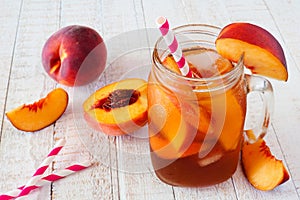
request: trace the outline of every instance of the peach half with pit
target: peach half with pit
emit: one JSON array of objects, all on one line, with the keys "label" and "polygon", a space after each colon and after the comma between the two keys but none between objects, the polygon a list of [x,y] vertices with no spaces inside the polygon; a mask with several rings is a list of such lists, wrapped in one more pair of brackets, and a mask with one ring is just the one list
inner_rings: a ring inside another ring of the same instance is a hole
[{"label": "peach half with pit", "polygon": [[233,62],[237,62],[240,58],[244,52],[244,62],[245,66],[251,70],[253,74],[257,74],[276,79],[280,80],[287,81],[288,77],[287,66],[284,52],[281,45],[277,40],[271,33],[259,26],[250,23],[241,22],[237,23],[232,23],[224,27],[220,32],[216,41],[216,48],[219,54]]},{"label": "peach half with pit", "polygon": [[108,135],[114,136],[132,133],[142,127],[146,124],[148,120],[147,113],[148,104],[147,103],[147,82],[141,79],[135,78],[128,78],[120,81],[109,84],[99,89],[87,98],[83,104],[84,117],[87,122],[91,127]]},{"label": "peach half with pit", "polygon": [[105,67],[107,55],[106,47],[101,36],[93,29],[88,27],[76,25],[70,25],[59,30],[51,35],[43,46],[42,55],[42,63],[46,72],[47,72],[50,77],[59,83],[69,86],[79,86],[87,84],[99,77]]},{"label": "peach half with pit", "polygon": [[272,154],[269,147],[268,147],[263,139],[260,139],[254,143],[245,142],[242,148],[242,165],[246,176],[250,183],[256,188],[260,190],[264,190],[265,191],[274,189],[277,186],[289,180],[289,175],[282,161],[275,158]]},{"label": "peach half with pit", "polygon": [[40,130],[52,124],[59,119],[64,112],[67,107],[68,103],[68,95],[66,91],[61,88],[57,88],[50,92],[46,97],[41,99],[38,101],[31,104],[25,104],[21,106],[6,113],[7,117],[14,127],[20,130],[28,132],[32,132]]}]

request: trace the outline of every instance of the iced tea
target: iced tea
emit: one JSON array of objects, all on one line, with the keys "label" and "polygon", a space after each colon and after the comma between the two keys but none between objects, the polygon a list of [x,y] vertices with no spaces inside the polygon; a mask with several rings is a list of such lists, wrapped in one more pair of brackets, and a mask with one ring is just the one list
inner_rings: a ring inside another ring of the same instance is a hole
[{"label": "iced tea", "polygon": [[246,93],[243,75],[243,71],[241,66],[234,66],[227,60],[219,56],[215,50],[201,47],[197,47],[184,50],[185,57],[189,62],[191,68],[196,79],[190,79],[182,78],[176,71],[176,64],[171,55],[167,55],[163,60],[160,68],[153,67],[149,76],[148,97],[149,136],[152,163],[156,174],[161,180],[171,185],[184,186],[205,186],[215,184],[224,181],[232,176],[236,169],[238,162],[246,110]]}]

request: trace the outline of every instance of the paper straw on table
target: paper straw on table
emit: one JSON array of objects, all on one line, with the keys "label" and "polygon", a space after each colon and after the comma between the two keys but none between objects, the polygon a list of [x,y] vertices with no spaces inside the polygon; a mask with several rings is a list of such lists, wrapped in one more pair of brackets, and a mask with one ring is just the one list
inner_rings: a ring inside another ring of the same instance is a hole
[{"label": "paper straw on table", "polygon": [[[89,161],[84,161],[86,162],[78,163],[74,164],[62,170],[59,170],[48,175],[41,177],[41,179],[37,181],[38,182],[34,185],[30,185],[32,186],[25,188],[25,185],[20,187],[19,188],[8,192],[4,194],[0,195],[0,200],[6,200],[13,199],[19,197],[28,195],[30,192],[47,184],[58,180],[70,175],[76,172],[80,171],[89,167],[90,165],[91,167],[91,162]],[[20,195],[20,192],[26,190],[23,194],[24,195]]]},{"label": "paper straw on table", "polygon": [[188,64],[183,55],[182,50],[172,30],[170,30],[168,20],[164,17],[160,16],[162,17],[158,17],[156,21],[158,27],[164,39],[170,50],[172,55],[178,66],[180,70],[182,75],[188,77],[193,77],[192,71],[191,70]]},{"label": "paper straw on table", "polygon": [[55,145],[46,158],[41,164],[33,175],[30,179],[25,185],[25,186],[18,196],[21,196],[26,195],[27,189],[29,187],[36,185],[37,181],[41,179],[42,176],[54,159],[57,154],[58,154],[65,144],[66,143],[65,139],[60,139]]}]

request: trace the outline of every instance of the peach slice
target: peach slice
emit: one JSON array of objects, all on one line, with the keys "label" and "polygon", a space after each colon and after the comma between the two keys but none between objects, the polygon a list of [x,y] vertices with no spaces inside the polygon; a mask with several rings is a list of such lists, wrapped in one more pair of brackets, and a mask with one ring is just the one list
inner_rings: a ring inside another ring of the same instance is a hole
[{"label": "peach slice", "polygon": [[[197,93],[198,103],[200,105],[193,106],[189,103],[182,101],[180,106],[176,98],[171,98],[172,94],[167,95],[176,106],[178,111],[180,107],[184,108],[187,114],[185,116],[186,121],[197,129],[199,129],[196,138],[197,140],[202,141],[205,139],[213,139],[213,137],[219,140],[225,150],[228,151],[235,150],[240,143],[240,139],[242,135],[245,110],[240,104],[240,103],[236,96],[232,90],[228,90],[225,95],[214,96],[212,100],[210,94],[205,94]],[[201,49],[193,53],[198,53],[202,55],[196,59],[216,58],[211,60],[212,62],[208,63],[206,67],[201,67],[201,73],[198,73],[196,68],[193,64],[189,63],[192,71],[200,77],[207,77],[214,76],[216,71],[221,74],[225,73],[234,68],[230,61],[220,56],[216,51],[207,49]],[[180,73],[176,63],[172,56],[167,56],[163,62],[164,66],[174,72]],[[213,120],[211,120],[211,110],[214,106],[214,112],[219,114],[213,114]],[[240,88],[234,88],[233,91],[239,90],[237,93],[241,93],[242,89]],[[185,90],[192,90],[191,87],[186,86]],[[173,105],[168,105],[166,109],[171,109]],[[222,131],[221,135],[217,135],[218,131]],[[160,94],[156,94],[156,96],[162,96],[163,92]],[[164,102],[161,98],[159,102]],[[197,110],[198,108],[199,114],[197,115]],[[223,104],[225,100],[227,104]],[[199,120],[197,124],[195,120]],[[174,113],[172,117],[176,116]],[[224,113],[223,115],[218,113]],[[230,123],[234,121],[236,123]],[[173,136],[169,137],[173,139]]]},{"label": "peach slice", "polygon": [[103,132],[108,135],[112,135],[114,136],[132,133],[140,128],[146,124],[148,120],[147,115],[147,82],[141,79],[131,78],[133,79],[126,79],[106,85],[106,86],[99,89],[90,96],[83,104],[84,113],[84,117],[88,124],[95,129]]},{"label": "peach slice", "polygon": [[207,148],[209,151],[205,157],[201,158],[199,158],[198,163],[201,167],[204,167],[216,162],[217,161],[221,159],[224,155],[224,150],[221,146],[217,144],[211,149],[212,144],[207,143],[206,145],[208,146]]},{"label": "peach slice", "polygon": [[185,157],[198,153],[200,148],[201,148],[201,143],[197,142],[195,142],[191,143],[188,147],[186,147],[182,150],[178,150],[178,149],[175,144],[174,146],[174,141],[172,142],[171,140],[171,142],[167,139],[158,134],[154,135],[149,138],[150,142],[150,146],[152,151],[153,152],[160,157],[166,159],[176,159]]},{"label": "peach slice", "polygon": [[[161,85],[153,83],[148,83],[148,96],[151,101],[148,111],[150,143],[151,149],[160,157],[167,159],[175,159],[179,157],[185,157],[199,152],[204,137],[205,137],[209,124],[210,117],[209,119],[204,113],[197,114],[191,105],[185,105],[184,101],[179,101],[174,93]],[[201,123],[201,127],[199,128],[197,123]],[[183,114],[183,109],[185,110]],[[201,112],[205,110],[200,110]]]},{"label": "peach slice", "polygon": [[163,60],[162,64],[167,68],[173,72],[178,73],[176,74],[181,74],[181,73],[177,64],[172,56],[168,56]]},{"label": "peach slice", "polygon": [[[172,91],[160,84],[150,82],[148,85],[148,98],[152,100],[148,112],[149,118],[149,122],[150,144],[153,151],[161,157],[168,159],[188,156],[197,153],[200,149],[202,142],[206,135],[210,122],[210,115],[203,109],[201,105],[193,104],[186,102],[183,98],[182,100]],[[176,63],[173,58],[169,56],[163,62],[165,67],[176,73],[180,73]],[[197,96],[192,93],[192,88],[187,85],[185,86],[179,86],[185,91],[191,90],[191,98],[195,98],[195,102],[197,102]],[[201,124],[200,128],[197,124]],[[159,137],[155,135],[159,135]]]},{"label": "peach slice", "polygon": [[[183,100],[180,103],[179,101],[175,95],[170,91],[164,90],[167,91],[168,95],[163,91],[163,87],[160,88],[162,88],[161,93],[156,95],[167,95],[168,97],[175,106],[179,110],[183,108],[185,111],[184,117],[187,122],[194,127],[201,129],[198,131],[202,134],[198,134],[198,136],[204,137],[206,132],[207,132],[210,125],[210,121],[211,117],[207,110],[200,103],[192,105],[191,103]],[[163,62],[163,64],[165,67],[178,74],[180,74],[180,71],[177,65],[177,64],[172,56],[167,56]],[[191,62],[188,63],[191,68],[193,72],[194,76],[201,77],[201,75],[196,72],[196,68]],[[188,85],[184,86],[180,86],[182,91],[186,91],[190,90],[192,92],[192,88]],[[197,94],[192,94],[191,92],[191,98],[195,98],[195,102],[197,99]],[[218,60],[218,65],[217,63],[218,67],[221,63],[222,62]],[[198,119],[198,123],[195,123],[195,119],[197,121]],[[168,100],[169,99],[165,99],[167,104]],[[201,124],[200,128],[197,125]],[[227,69],[227,65],[226,67],[225,71]]]},{"label": "peach slice", "polygon": [[258,141],[252,144],[246,142],[242,149],[242,162],[243,168],[247,178],[252,185],[256,188],[260,190],[272,190],[277,186],[285,182],[289,179],[289,175],[282,161],[275,158],[271,153],[269,148],[263,139],[259,139]]},{"label": "peach slice", "polygon": [[[241,94],[242,89],[236,88],[234,88],[226,92],[226,100],[225,121],[221,119],[215,119],[214,121],[222,124],[214,125],[217,126],[221,126],[222,128],[222,132],[219,138],[219,141],[223,147],[226,151],[233,150],[235,150],[240,143],[242,136],[244,124],[244,120],[246,111],[246,105],[241,102],[245,102],[245,100],[237,98],[245,98],[245,94]],[[218,117],[222,117],[222,114],[219,114],[215,116]],[[218,113],[222,113],[225,112],[223,110]],[[236,92],[237,89],[240,92]],[[221,123],[224,122],[224,124]],[[240,94],[238,95],[235,94]]]},{"label": "peach slice", "polygon": [[244,62],[245,66],[251,70],[253,74],[258,74],[272,78],[280,80],[287,81],[288,77],[287,67],[286,62],[285,56],[283,50],[281,46],[274,36],[266,30],[256,25],[248,23],[232,23],[223,28],[219,34],[216,40],[216,48],[219,54],[228,59],[236,63],[244,52],[245,53]]},{"label": "peach slice", "polygon": [[60,118],[63,113],[67,107],[68,103],[68,95],[66,91],[61,88],[57,88],[50,92],[47,96],[32,104],[25,104],[21,106],[6,113],[6,115],[10,121],[13,125],[15,127],[20,130],[30,132],[37,131],[42,129],[50,125]]},{"label": "peach slice", "polygon": [[181,113],[180,104],[177,99],[175,95],[169,90],[158,84],[152,83],[148,83],[148,98],[153,100],[152,105],[149,109],[149,126],[151,130],[156,130],[161,135],[174,145],[175,149],[179,150],[183,144],[186,137],[187,130],[186,129],[186,124],[183,119]]}]

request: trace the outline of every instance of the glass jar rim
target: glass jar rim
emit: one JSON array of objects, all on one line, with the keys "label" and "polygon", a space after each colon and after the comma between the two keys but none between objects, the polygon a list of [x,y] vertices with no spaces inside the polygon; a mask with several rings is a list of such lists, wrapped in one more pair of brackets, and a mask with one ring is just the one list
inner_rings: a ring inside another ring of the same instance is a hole
[{"label": "glass jar rim", "polygon": [[[244,54],[241,55],[239,60],[238,61],[238,62],[232,64],[236,64],[235,65],[233,69],[223,74],[206,78],[202,78],[186,77],[174,72],[167,68],[162,64],[163,62],[158,54],[158,50],[157,50],[160,43],[163,42],[163,36],[160,36],[157,40],[155,44],[153,53],[152,58],[152,60],[156,68],[170,76],[179,80],[197,83],[201,84],[206,83],[213,82],[226,79],[231,79],[229,78],[235,77],[239,74],[240,74],[243,69],[244,63],[243,65]],[[188,24],[180,26],[179,26],[172,29],[172,30],[175,35],[175,36],[182,33],[193,32],[200,32],[200,31],[204,34],[209,34],[213,36],[216,36],[217,39],[217,33],[216,31],[220,31],[221,29],[222,28],[216,26],[205,24]],[[214,30],[215,32],[213,32],[209,30],[201,30],[204,28],[206,28]],[[165,50],[169,52],[170,53],[169,49]],[[188,28],[190,29],[185,29]],[[196,29],[191,29],[194,28]]]}]

